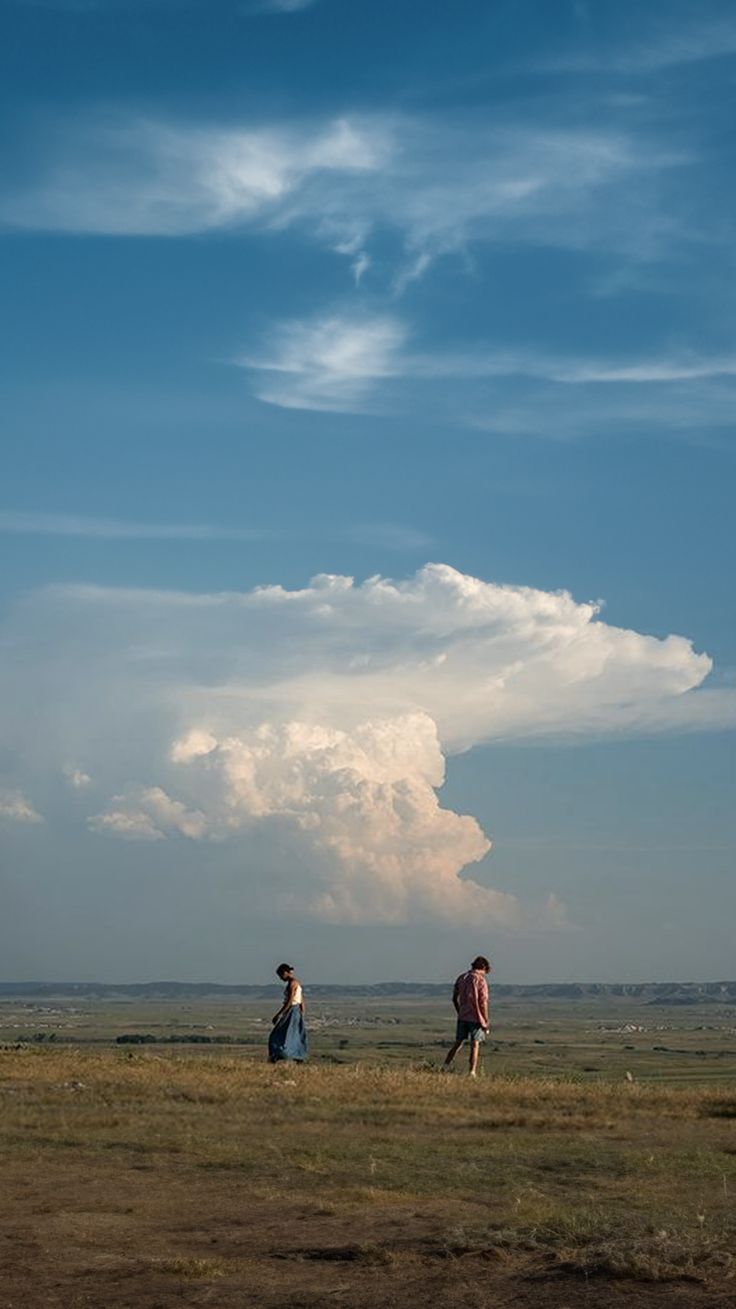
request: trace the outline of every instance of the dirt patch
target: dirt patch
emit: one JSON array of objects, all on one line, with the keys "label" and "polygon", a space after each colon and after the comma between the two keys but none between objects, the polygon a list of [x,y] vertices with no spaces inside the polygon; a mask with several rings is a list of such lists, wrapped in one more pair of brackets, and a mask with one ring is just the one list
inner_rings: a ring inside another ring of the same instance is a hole
[{"label": "dirt patch", "polygon": [[412,1309],[438,1300],[454,1309],[472,1303],[480,1309],[527,1309],[544,1305],[546,1309],[655,1309],[734,1309],[736,1292],[693,1284],[642,1285],[634,1281],[591,1278],[533,1254],[453,1242],[447,1238],[447,1215],[435,1205],[359,1205],[340,1213],[297,1196],[286,1209],[282,1201],[255,1194],[244,1179],[178,1165],[161,1174],[141,1174],[126,1159],[116,1162],[66,1158],[7,1165],[4,1174],[6,1200],[0,1262],[0,1309],[173,1309],[182,1306],[210,1306],[214,1309],[313,1309],[332,1304],[344,1309]]}]

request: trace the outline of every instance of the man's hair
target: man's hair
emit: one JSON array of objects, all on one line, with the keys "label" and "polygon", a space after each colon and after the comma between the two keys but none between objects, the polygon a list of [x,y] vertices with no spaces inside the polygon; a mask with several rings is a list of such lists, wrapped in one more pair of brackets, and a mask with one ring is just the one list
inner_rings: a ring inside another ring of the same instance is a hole
[{"label": "man's hair", "polygon": [[471,967],[474,969],[483,969],[489,972],[490,968],[490,964],[488,959],[483,956],[477,956],[473,961]]},{"label": "man's hair", "polygon": [[284,975],[288,972],[293,971],[293,965],[286,963],[280,963],[275,970],[277,975],[283,979]]}]

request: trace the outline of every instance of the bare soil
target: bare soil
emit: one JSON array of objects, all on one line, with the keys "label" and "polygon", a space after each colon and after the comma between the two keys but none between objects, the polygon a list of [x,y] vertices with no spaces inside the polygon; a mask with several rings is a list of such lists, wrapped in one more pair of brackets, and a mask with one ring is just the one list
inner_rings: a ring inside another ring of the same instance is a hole
[{"label": "bare soil", "polygon": [[348,1213],[331,1212],[329,1206],[300,1197],[290,1204],[253,1195],[248,1182],[229,1171],[195,1169],[182,1162],[168,1168],[163,1182],[155,1165],[132,1158],[123,1163],[70,1156],[65,1160],[41,1157],[8,1163],[2,1168],[4,1197],[0,1257],[0,1309],[168,1309],[174,1306],[210,1306],[227,1309],[335,1306],[366,1309],[431,1305],[563,1309],[590,1307],[734,1309],[736,1289],[683,1281],[647,1284],[627,1278],[614,1279],[566,1270],[547,1255],[509,1253],[490,1247],[453,1249],[447,1238],[447,1212],[432,1204],[371,1204]]}]

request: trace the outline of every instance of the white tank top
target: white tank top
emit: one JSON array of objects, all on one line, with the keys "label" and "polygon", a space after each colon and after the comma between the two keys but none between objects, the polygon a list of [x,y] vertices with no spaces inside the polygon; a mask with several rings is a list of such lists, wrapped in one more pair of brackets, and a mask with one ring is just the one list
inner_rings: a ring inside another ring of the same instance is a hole
[{"label": "white tank top", "polygon": [[293,992],[291,1004],[294,1006],[301,1005],[303,998],[303,993],[301,984],[297,983]]}]

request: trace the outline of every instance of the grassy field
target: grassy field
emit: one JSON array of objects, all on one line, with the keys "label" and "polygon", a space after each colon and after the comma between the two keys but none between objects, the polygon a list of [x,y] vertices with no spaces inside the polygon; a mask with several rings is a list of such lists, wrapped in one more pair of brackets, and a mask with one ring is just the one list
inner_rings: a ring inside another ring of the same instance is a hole
[{"label": "grassy field", "polygon": [[[438,1297],[451,1306],[736,1306],[736,1101],[727,1014],[643,1015],[540,1009],[504,1015],[479,1082],[435,1071],[448,1030],[447,1011],[434,1003],[350,1004],[313,1011],[314,1060],[308,1067],[267,1066],[262,1056],[264,1005],[185,1005],[43,1006],[21,1011],[31,1031],[15,1028],[19,1006],[5,1006],[0,1081],[4,1191],[0,1308],[167,1309],[173,1305],[246,1306],[420,1306]],[[253,1044],[114,1046],[115,1036],[136,1031],[181,1038],[201,1029],[211,1037],[233,1034]]]},{"label": "grassy field", "polygon": [[[486,1052],[494,1074],[573,1077],[585,1080],[618,1080],[630,1072],[636,1080],[688,1085],[736,1082],[736,1007],[716,1003],[677,1008],[607,998],[583,1002],[498,1002],[493,1004],[493,1033]],[[82,1048],[108,1046],[123,1036],[146,1035],[175,1048],[199,1040],[211,1045],[234,1042],[239,1055],[261,1060],[273,1012],[280,1001],[231,999],[76,1001],[61,998],[42,1002],[31,1000],[0,1001],[0,1043],[71,1043]],[[391,998],[310,1000],[309,1021],[313,1062],[347,1064],[364,1061],[413,1066],[440,1062],[454,1030],[449,1001]]]}]

